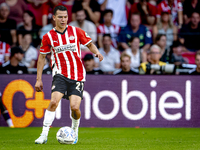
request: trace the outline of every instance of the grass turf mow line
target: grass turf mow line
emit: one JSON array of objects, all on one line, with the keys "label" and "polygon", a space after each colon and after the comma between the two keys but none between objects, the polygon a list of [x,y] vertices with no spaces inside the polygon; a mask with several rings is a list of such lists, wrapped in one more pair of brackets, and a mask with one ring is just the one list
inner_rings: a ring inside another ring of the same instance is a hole
[{"label": "grass turf mow line", "polygon": [[79,128],[79,142],[75,145],[67,145],[59,144],[56,139],[56,133],[59,128],[55,127],[51,128],[50,131],[47,144],[41,145],[34,144],[35,139],[39,137],[42,128],[39,127],[16,128],[12,129],[7,127],[0,127],[0,150],[35,150],[45,150],[49,149],[54,150],[64,150],[68,149],[73,150],[131,150],[136,149],[169,150],[200,150],[200,128]]}]

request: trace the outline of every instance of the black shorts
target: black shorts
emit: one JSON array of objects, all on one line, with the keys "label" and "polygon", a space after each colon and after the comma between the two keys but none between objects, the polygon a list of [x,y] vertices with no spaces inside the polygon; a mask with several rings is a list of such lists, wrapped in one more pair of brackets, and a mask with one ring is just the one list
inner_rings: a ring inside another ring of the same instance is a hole
[{"label": "black shorts", "polygon": [[64,94],[63,98],[68,99],[69,101],[69,96],[74,95],[80,96],[82,100],[83,96],[83,94],[84,82],[77,81],[69,79],[62,75],[58,74],[57,74],[55,75],[54,75],[52,83],[51,93],[55,92],[56,91],[60,92]]}]

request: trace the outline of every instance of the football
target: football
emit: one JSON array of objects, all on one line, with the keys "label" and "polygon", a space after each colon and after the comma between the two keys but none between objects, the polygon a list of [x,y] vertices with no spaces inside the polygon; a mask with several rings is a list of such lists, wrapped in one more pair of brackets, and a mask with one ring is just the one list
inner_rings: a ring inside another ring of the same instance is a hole
[{"label": "football", "polygon": [[56,136],[57,139],[60,144],[71,144],[75,141],[76,135],[73,129],[67,126],[60,128],[57,133]]}]

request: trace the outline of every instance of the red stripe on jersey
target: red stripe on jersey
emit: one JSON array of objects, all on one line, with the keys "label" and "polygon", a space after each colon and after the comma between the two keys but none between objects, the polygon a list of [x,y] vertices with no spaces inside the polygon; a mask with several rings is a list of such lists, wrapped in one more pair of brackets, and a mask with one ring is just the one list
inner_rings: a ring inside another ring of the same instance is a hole
[{"label": "red stripe on jersey", "polygon": [[61,34],[61,38],[64,46],[65,45],[67,44],[66,37],[65,38],[66,31],[65,34]]},{"label": "red stripe on jersey", "polygon": [[59,61],[60,59],[60,63],[62,70],[61,68],[61,73],[65,76],[67,76],[67,71],[65,57],[64,59],[63,53],[58,53]]},{"label": "red stripe on jersey", "polygon": [[50,33],[53,41],[54,47],[59,46],[60,45],[58,37],[57,32],[56,32],[53,30],[51,30]]},{"label": "red stripe on jersey", "polygon": [[[54,50],[53,49],[54,53],[54,56],[56,65],[59,71],[59,69],[60,69],[58,65],[58,61]],[[53,65],[53,64],[52,63],[52,65]]]},{"label": "red stripe on jersey", "polygon": [[77,80],[79,81],[83,80],[83,69],[84,69],[80,58],[77,56],[77,53],[74,53],[74,55],[76,60],[78,71],[77,69],[78,79]]},{"label": "red stripe on jersey", "polygon": [[75,76],[74,67],[75,69],[72,57],[69,51],[67,51],[65,52],[67,56],[70,61],[69,60],[70,66],[71,79],[74,80],[75,78]]}]

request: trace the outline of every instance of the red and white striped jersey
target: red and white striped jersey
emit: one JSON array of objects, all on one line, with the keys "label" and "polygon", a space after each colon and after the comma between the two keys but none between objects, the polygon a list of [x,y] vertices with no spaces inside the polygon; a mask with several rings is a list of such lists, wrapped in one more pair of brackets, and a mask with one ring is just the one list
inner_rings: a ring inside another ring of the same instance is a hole
[{"label": "red and white striped jersey", "polygon": [[4,57],[6,56],[10,56],[10,45],[5,42],[0,41],[0,65],[4,63]]},{"label": "red and white striped jersey", "polygon": [[117,37],[120,31],[120,26],[112,24],[112,25],[108,27],[104,24],[102,24],[98,26],[97,29],[97,33],[100,34],[110,34],[112,39],[112,46],[116,48],[117,48]]},{"label": "red and white striped jersey", "polygon": [[79,28],[71,26],[68,25],[64,32],[62,33],[59,32],[54,28],[44,35],[42,41],[40,49],[40,53],[43,54],[51,53],[51,57],[52,71],[53,76],[56,74],[61,74],[70,79],[78,81],[85,81],[85,77],[86,73],[81,58],[81,53],[80,44],[84,45],[88,45],[92,40],[86,32]]},{"label": "red and white striped jersey", "polygon": [[172,8],[170,8],[169,4],[168,6],[168,2],[167,0],[163,0],[162,3],[161,1],[159,5],[158,3],[157,10],[157,17],[161,17],[160,16],[162,12],[167,12],[172,15],[172,20],[176,25],[178,21],[178,13],[179,11],[183,11],[183,7],[181,1],[179,0],[174,0],[174,2]]}]

